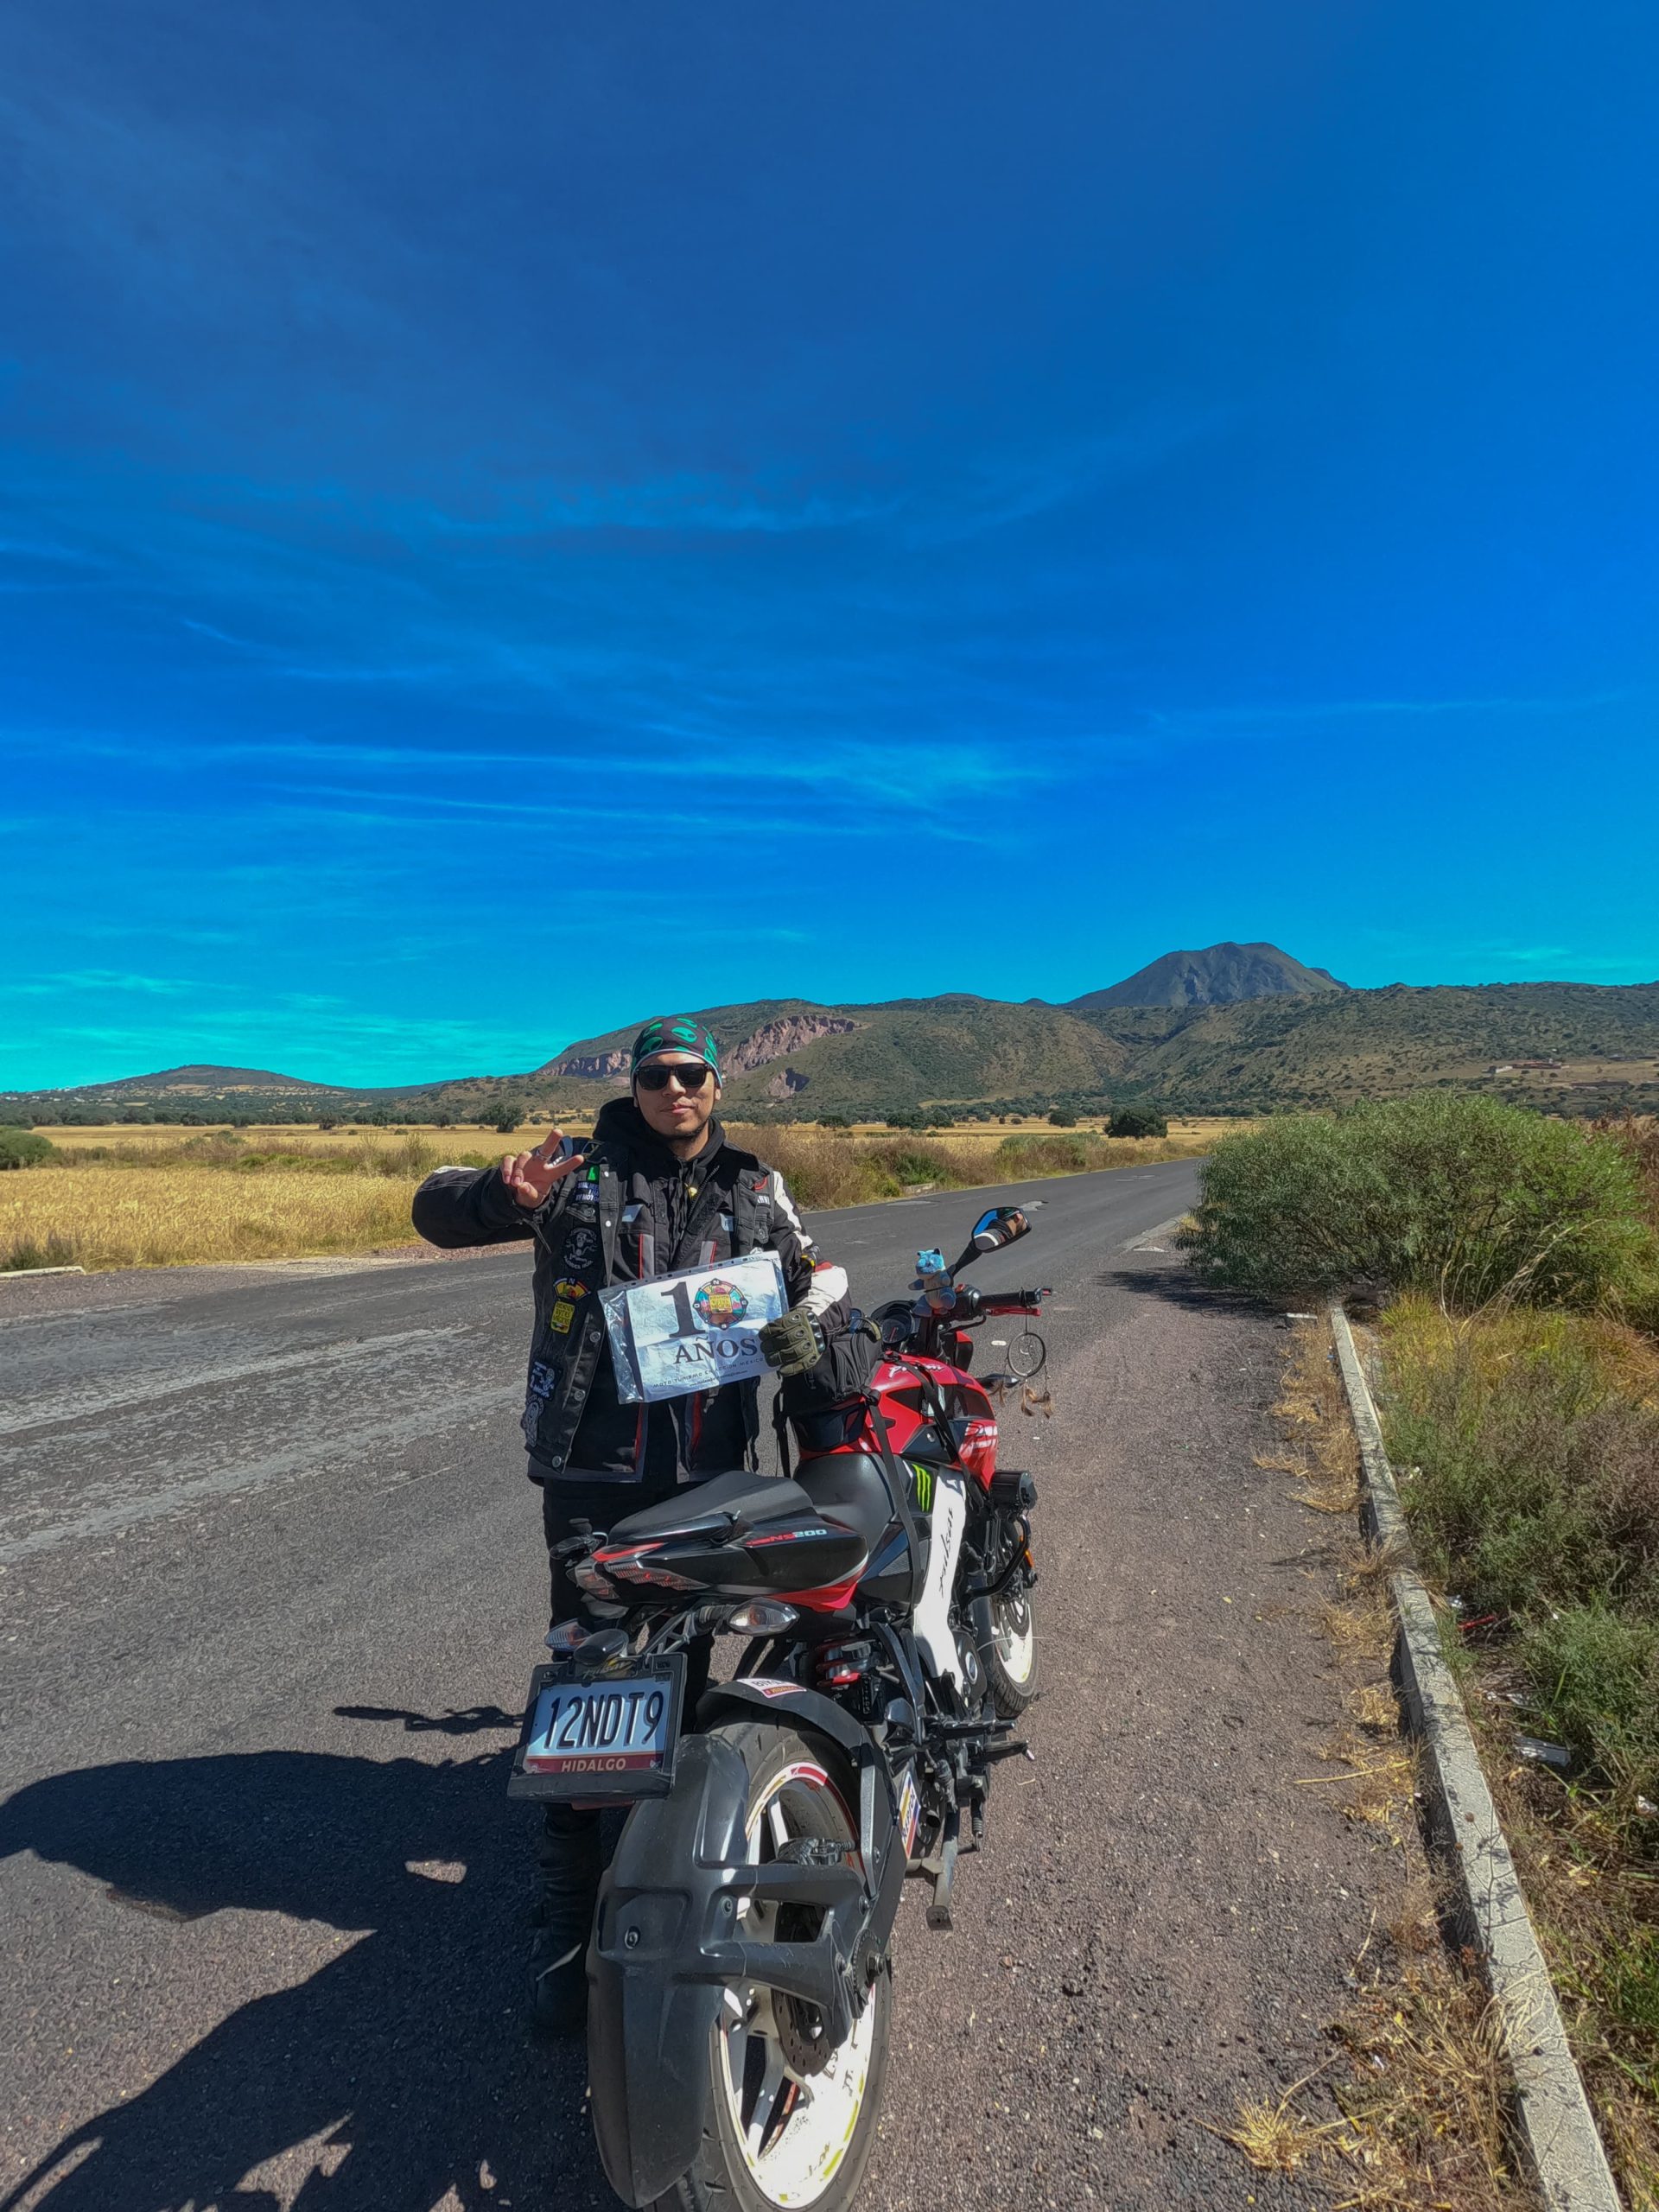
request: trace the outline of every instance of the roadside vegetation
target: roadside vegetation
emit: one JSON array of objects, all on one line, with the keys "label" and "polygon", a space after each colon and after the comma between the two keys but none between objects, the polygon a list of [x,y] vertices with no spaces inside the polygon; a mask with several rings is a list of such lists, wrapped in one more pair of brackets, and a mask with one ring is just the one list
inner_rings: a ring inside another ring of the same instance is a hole
[{"label": "roadside vegetation", "polygon": [[1203,1196],[1186,1241],[1207,1280],[1299,1303],[1332,1294],[1376,1306],[1387,1441],[1424,1570],[1444,1597],[1472,1716],[1607,2145],[1631,2205],[1659,2208],[1659,1122],[1626,1118],[1587,1127],[1549,1121],[1490,1101],[1428,1095],[1309,1123],[1275,1122],[1221,1143],[1202,1173]]},{"label": "roadside vegetation", "polygon": [[[505,1149],[537,1142],[547,1133],[544,1122],[507,1132],[480,1128],[448,1132],[272,1128],[64,1130],[54,1144],[31,1132],[0,1128],[0,1140],[22,1139],[16,1173],[0,1176],[0,1272],[77,1265],[95,1269],[356,1253],[411,1243],[409,1203],[417,1182],[440,1163],[491,1166]],[[1128,1166],[1202,1153],[1208,1140],[1196,1132],[1164,1139],[1110,1139],[1083,1130],[914,1135],[796,1126],[752,1129],[734,1124],[731,1134],[780,1167],[802,1205],[823,1209],[882,1200],[922,1188],[949,1189]]]}]

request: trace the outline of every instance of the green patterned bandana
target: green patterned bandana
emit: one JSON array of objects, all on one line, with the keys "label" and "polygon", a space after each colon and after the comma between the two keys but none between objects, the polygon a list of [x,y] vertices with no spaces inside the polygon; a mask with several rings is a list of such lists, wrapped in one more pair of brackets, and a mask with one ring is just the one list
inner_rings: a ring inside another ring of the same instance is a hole
[{"label": "green patterned bandana", "polygon": [[709,1031],[690,1016],[655,1017],[645,1024],[636,1039],[632,1050],[630,1069],[631,1080],[643,1061],[665,1052],[688,1053],[702,1059],[713,1070],[717,1084],[722,1082],[715,1039]]}]

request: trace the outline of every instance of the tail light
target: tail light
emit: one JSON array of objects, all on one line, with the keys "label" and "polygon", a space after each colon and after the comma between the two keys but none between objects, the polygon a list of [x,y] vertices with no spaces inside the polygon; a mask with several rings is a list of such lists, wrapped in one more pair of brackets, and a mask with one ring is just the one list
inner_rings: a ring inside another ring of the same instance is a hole
[{"label": "tail light", "polygon": [[760,1599],[751,1601],[741,1606],[730,1616],[728,1625],[732,1631],[750,1635],[777,1634],[791,1626],[799,1618],[797,1608],[779,1601]]}]

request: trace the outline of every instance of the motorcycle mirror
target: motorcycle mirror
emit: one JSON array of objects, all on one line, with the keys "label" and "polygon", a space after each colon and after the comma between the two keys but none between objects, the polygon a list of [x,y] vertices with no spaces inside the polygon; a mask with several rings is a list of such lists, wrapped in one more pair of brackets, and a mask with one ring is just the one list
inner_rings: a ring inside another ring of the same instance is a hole
[{"label": "motorcycle mirror", "polygon": [[989,1251],[1001,1249],[1029,1233],[1030,1224],[1025,1213],[1018,1208],[1005,1206],[987,1211],[976,1224],[972,1234],[973,1248],[978,1251]]},{"label": "motorcycle mirror", "polygon": [[1017,1207],[1003,1206],[987,1210],[974,1225],[969,1245],[951,1272],[959,1271],[978,1255],[1003,1248],[1029,1233],[1031,1225],[1025,1212]]}]

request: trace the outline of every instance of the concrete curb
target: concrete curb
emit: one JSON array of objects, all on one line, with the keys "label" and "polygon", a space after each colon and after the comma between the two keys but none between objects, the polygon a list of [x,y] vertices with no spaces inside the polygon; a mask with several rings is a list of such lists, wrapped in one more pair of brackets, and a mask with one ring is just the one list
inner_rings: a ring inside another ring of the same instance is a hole
[{"label": "concrete curb", "polygon": [[1548,1967],[1531,1923],[1521,1885],[1488,1788],[1463,1701],[1444,1654],[1432,1601],[1412,1561],[1409,1535],[1372,1396],[1345,1313],[1334,1303],[1328,1313],[1340,1370],[1358,1439],[1364,1476],[1364,1520],[1372,1540],[1400,1563],[1389,1580],[1398,1625],[1401,1678],[1412,1729],[1424,1740],[1434,1775],[1434,1823],[1457,1876],[1468,1933],[1484,1962],[1517,2094],[1519,2120],[1542,2197],[1550,2212],[1621,2212],[1620,2199],[1571,2049]]},{"label": "concrete curb", "polygon": [[1178,1229],[1192,1210],[1188,1208],[1178,1215],[1128,1241],[1119,1249],[1128,1251],[1154,1249],[1158,1242]]}]

